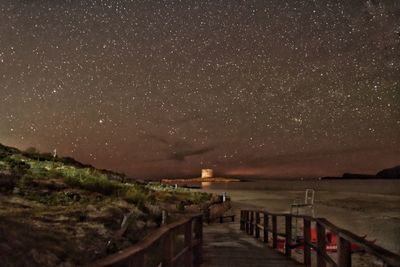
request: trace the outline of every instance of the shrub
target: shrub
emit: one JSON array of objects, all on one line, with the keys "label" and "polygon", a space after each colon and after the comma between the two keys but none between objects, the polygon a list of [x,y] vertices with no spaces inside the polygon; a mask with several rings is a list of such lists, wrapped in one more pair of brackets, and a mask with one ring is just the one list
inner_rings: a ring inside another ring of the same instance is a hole
[{"label": "shrub", "polygon": [[64,182],[73,187],[81,188],[89,191],[96,192],[107,195],[116,194],[121,189],[121,185],[113,181],[108,180],[107,176],[102,175],[96,176],[86,173],[79,173],[78,175],[70,176],[63,176]]},{"label": "shrub", "polygon": [[194,204],[198,204],[203,203],[211,199],[211,194],[200,192],[192,192],[187,198]]},{"label": "shrub", "polygon": [[63,177],[63,173],[58,170],[54,169],[51,169],[47,171],[47,178],[59,178]]},{"label": "shrub", "polygon": [[7,165],[8,165],[11,172],[16,175],[22,175],[26,174],[29,169],[30,169],[30,165],[21,160],[22,159],[12,157],[8,157],[4,160]]},{"label": "shrub", "polygon": [[41,152],[36,148],[34,147],[31,147],[27,148],[24,152],[24,153],[31,154],[36,153],[36,154]]},{"label": "shrub", "polygon": [[176,206],[177,210],[181,212],[184,212],[185,210],[184,202],[182,201],[180,201]]},{"label": "shrub", "polygon": [[17,185],[19,188],[23,188],[27,187],[32,183],[33,177],[30,175],[26,174],[22,176],[19,180],[17,184]]},{"label": "shrub", "polygon": [[42,167],[38,167],[36,168],[31,167],[30,172],[33,177],[38,178],[44,178],[48,176],[48,172],[49,172],[48,170]]},{"label": "shrub", "polygon": [[143,189],[136,186],[129,186],[129,188],[125,189],[123,193],[123,199],[130,203],[134,204],[140,207],[140,206],[144,206],[144,205],[148,199],[148,194]]}]

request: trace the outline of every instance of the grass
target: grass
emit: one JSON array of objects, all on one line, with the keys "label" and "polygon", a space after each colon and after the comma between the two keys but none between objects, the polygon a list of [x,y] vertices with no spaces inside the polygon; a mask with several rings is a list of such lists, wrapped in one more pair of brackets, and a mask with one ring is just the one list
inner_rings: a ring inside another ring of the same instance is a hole
[{"label": "grass", "polygon": [[21,177],[17,185],[21,190],[28,189],[32,181],[40,179],[56,179],[61,180],[70,187],[98,193],[102,194],[106,196],[120,198],[138,206],[143,207],[146,203],[153,204],[160,202],[174,203],[182,205],[203,203],[210,199],[210,195],[205,193],[195,192],[191,192],[185,189],[175,189],[168,185],[164,185],[157,183],[142,184],[134,183],[123,183],[125,175],[105,170],[99,170],[89,165],[83,164],[69,157],[63,158],[54,157],[49,153],[40,153],[35,149],[31,148],[24,152],[22,152],[17,149],[5,146],[0,144],[0,171],[7,171],[13,174]]},{"label": "grass", "polygon": [[60,171],[60,175],[66,184],[72,187],[80,188],[88,191],[97,192],[106,195],[116,195],[122,190],[123,186],[122,184],[115,181],[110,180],[104,175],[96,175],[88,173],[81,173],[73,175],[66,175]]}]

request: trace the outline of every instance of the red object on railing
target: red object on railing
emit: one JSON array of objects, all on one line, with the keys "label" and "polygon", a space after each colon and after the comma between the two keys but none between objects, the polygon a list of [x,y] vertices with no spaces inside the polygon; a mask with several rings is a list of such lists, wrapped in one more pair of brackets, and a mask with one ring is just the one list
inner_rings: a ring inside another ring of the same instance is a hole
[{"label": "red object on railing", "polygon": [[[337,242],[338,238],[336,234],[332,232],[327,232],[326,235],[326,251],[329,252],[337,252]],[[317,241],[317,232],[315,228],[311,228],[311,242],[315,244]],[[364,251],[360,246],[354,243],[351,243],[351,252],[360,252]],[[278,249],[284,249],[286,244],[285,243],[285,239],[278,238],[278,243],[277,245]],[[300,245],[296,246],[297,241],[290,245],[297,248],[300,249],[304,249],[304,245]],[[365,240],[373,245],[376,241],[376,238],[375,240]],[[297,243],[301,243],[304,240],[300,239]],[[366,239],[367,235],[365,235],[361,238]]]}]

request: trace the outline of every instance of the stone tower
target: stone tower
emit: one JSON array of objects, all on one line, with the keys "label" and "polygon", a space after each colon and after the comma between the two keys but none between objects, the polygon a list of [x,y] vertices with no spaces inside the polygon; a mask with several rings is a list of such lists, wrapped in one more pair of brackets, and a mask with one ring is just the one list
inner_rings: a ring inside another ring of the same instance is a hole
[{"label": "stone tower", "polygon": [[213,170],[211,169],[202,169],[201,179],[202,178],[213,178]]}]

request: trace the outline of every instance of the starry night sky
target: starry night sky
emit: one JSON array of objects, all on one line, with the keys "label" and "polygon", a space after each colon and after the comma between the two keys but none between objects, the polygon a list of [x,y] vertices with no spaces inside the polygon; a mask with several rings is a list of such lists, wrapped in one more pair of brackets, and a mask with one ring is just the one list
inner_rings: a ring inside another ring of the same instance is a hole
[{"label": "starry night sky", "polygon": [[134,178],[149,178],[200,175],[200,168],[209,167],[224,176],[249,175],[264,177],[284,177],[338,175],[346,171],[374,173],[380,169],[400,164],[400,1],[332,0],[198,0],[182,1],[32,0],[0,0],[0,143],[24,149],[33,146],[44,152],[56,148],[60,156],[70,156],[95,166],[125,172]]}]

